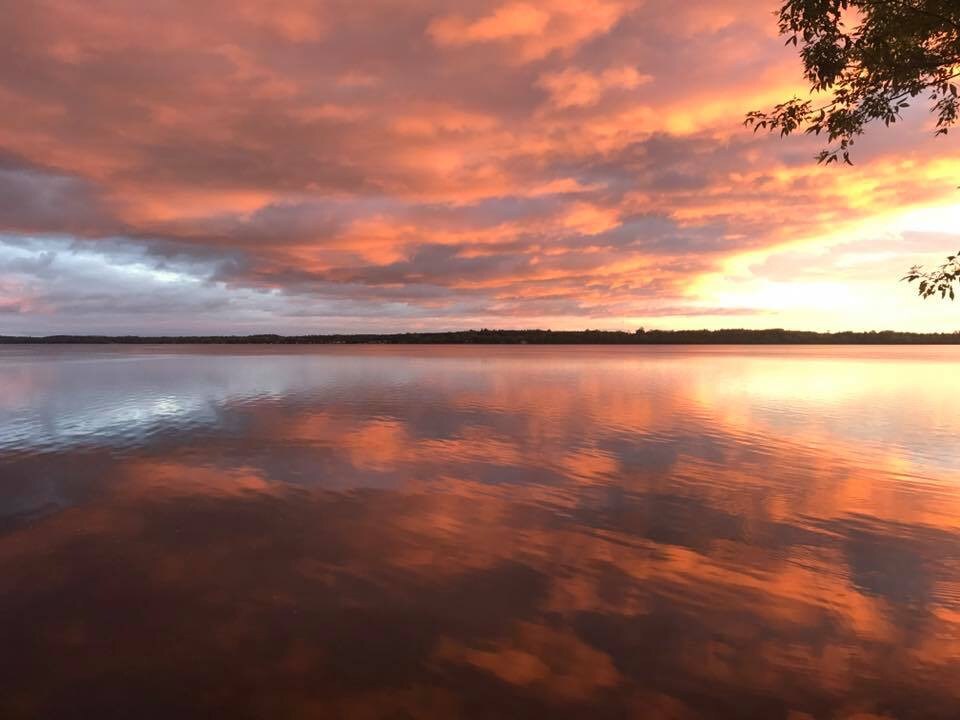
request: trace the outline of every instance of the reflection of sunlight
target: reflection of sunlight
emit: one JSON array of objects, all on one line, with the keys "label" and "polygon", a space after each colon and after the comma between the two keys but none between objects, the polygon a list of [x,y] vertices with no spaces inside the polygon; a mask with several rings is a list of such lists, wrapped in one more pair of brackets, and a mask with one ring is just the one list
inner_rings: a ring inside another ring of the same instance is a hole
[{"label": "reflection of sunlight", "polygon": [[[795,348],[792,357],[740,357],[735,371],[715,374],[691,386],[691,397],[716,420],[722,420],[724,433],[734,437],[752,437],[784,432],[793,442],[844,458],[871,457],[874,468],[885,468],[890,475],[909,476],[949,473],[959,468],[953,439],[960,434],[960,419],[954,407],[954,398],[960,396],[960,376],[955,372],[952,351],[945,348],[938,362],[935,351],[908,349],[903,353],[933,352],[923,363],[905,364],[883,356],[881,349],[873,359],[866,350],[837,348],[826,352],[810,348]],[[922,378],[937,379],[927,383]]]},{"label": "reflection of sunlight", "polygon": [[60,406],[55,416],[46,417],[20,412],[0,424],[0,446],[55,445],[78,443],[82,444],[100,442],[104,440],[130,442],[165,425],[196,421],[202,418],[212,422],[214,416],[202,398],[175,398],[168,396],[154,397],[136,397],[100,405],[88,403],[75,407]]},{"label": "reflection of sunlight", "polygon": [[842,404],[857,396],[864,398],[874,396],[885,388],[895,387],[897,381],[904,371],[902,366],[878,361],[851,360],[847,362],[818,358],[769,361],[753,358],[743,358],[743,370],[729,383],[704,385],[714,397],[727,399],[745,394],[752,399],[780,402],[784,407],[794,403],[831,405]]}]

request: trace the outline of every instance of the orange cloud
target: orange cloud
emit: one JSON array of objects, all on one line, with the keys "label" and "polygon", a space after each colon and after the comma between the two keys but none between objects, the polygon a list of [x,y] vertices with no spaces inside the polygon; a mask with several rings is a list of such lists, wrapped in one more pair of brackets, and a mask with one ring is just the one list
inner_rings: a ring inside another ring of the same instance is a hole
[{"label": "orange cloud", "polygon": [[540,58],[555,50],[568,51],[590,38],[608,31],[628,10],[626,3],[617,0],[592,3],[588,6],[569,0],[550,0],[541,3],[509,2],[499,6],[490,13],[469,19],[463,15],[454,14],[438,17],[429,24],[428,33],[438,44],[455,46],[482,43],[514,41],[520,49],[520,60],[524,62]]},{"label": "orange cloud", "polygon": [[560,108],[594,105],[608,89],[620,89],[631,90],[651,80],[653,76],[641,75],[634,67],[624,66],[617,68],[610,68],[597,75],[572,68],[568,68],[556,73],[546,74],[540,78],[540,84],[550,92],[552,103]]},{"label": "orange cloud", "polygon": [[[548,324],[556,327],[739,323],[857,327],[883,322],[844,300],[844,314],[804,301],[805,288],[854,287],[848,256],[832,273],[789,288],[782,278],[762,274],[763,259],[806,248],[804,273],[817,275],[841,231],[864,234],[885,218],[903,229],[895,246],[871,256],[864,238],[855,271],[861,275],[849,296],[866,294],[878,301],[916,257],[903,218],[916,209],[945,204],[957,165],[916,117],[903,129],[864,137],[856,169],[825,170],[811,163],[817,146],[810,137],[782,141],[746,131],[742,114],[804,89],[795,59],[777,37],[770,18],[774,6],[735,0],[670,8],[654,3],[605,0],[585,5],[570,0],[457,4],[380,2],[337,6],[307,0],[277,0],[275,3],[173,2],[145,9],[140,2],[98,0],[82,7],[63,1],[16,5],[0,28],[0,104],[17,109],[0,117],[0,234],[99,243],[104,277],[117,241],[133,252],[148,252],[159,270],[172,257],[191,280],[198,308],[201,290],[220,282],[224,293],[281,294],[290,315],[278,317],[274,305],[257,322],[294,324],[320,303],[348,325],[405,312],[411,327],[475,323]],[[31,289],[15,323],[27,325],[32,307],[56,316],[82,294],[83,280],[66,292],[17,272],[8,281]],[[914,304],[897,316],[899,324],[947,327],[953,321],[944,309]]]}]

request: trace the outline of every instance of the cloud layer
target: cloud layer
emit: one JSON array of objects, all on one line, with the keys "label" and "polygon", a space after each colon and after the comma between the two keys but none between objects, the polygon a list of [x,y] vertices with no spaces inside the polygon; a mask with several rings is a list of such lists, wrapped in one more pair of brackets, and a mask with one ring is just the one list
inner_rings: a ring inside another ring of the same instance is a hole
[{"label": "cloud layer", "polygon": [[[0,116],[0,331],[252,330],[309,331],[496,325],[573,327],[676,326],[759,325],[876,327],[892,317],[902,327],[941,327],[953,320],[949,311],[916,302],[895,282],[902,269],[957,244],[948,219],[925,232],[941,234],[935,247],[911,245],[912,226],[889,217],[950,202],[958,166],[943,157],[949,143],[932,141],[919,114],[904,132],[877,134],[864,144],[859,168],[840,171],[814,167],[812,142],[754,136],[739,125],[744,112],[800,90],[797,62],[776,37],[769,6],[735,0],[672,7],[632,0],[521,2],[276,2],[136,3],[129,0],[96,0],[82,5],[54,0],[42,3],[2,2],[5,20],[0,30],[0,103],[13,110]],[[802,301],[825,283],[834,285],[835,308]]]}]

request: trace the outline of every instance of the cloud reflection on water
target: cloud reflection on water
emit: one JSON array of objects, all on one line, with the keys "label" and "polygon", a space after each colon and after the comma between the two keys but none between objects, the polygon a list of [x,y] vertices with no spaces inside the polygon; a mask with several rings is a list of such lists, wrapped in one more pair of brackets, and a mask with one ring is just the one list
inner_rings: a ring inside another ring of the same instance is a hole
[{"label": "cloud reflection on water", "polygon": [[[233,717],[624,717],[787,717],[788,710],[817,717],[955,717],[960,700],[960,495],[951,440],[960,429],[960,414],[948,412],[953,349],[915,350],[914,360],[885,349],[685,350],[486,348],[337,348],[247,351],[70,350],[57,358],[10,355],[0,360],[0,384],[28,387],[21,401],[0,407],[3,419],[40,418],[37,434],[0,435],[0,575],[0,616],[7,618],[0,662],[0,711],[13,718],[90,713],[167,717],[225,713]],[[158,397],[169,398],[176,412],[152,412]],[[818,395],[811,383],[835,388]]]}]

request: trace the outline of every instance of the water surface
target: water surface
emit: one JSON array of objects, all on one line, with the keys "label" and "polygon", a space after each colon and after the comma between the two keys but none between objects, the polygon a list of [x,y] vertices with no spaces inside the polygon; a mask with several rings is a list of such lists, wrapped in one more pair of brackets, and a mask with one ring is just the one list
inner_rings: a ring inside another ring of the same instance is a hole
[{"label": "water surface", "polygon": [[765,718],[957,718],[960,703],[960,348],[377,347],[18,347],[0,347],[0,718]]}]

